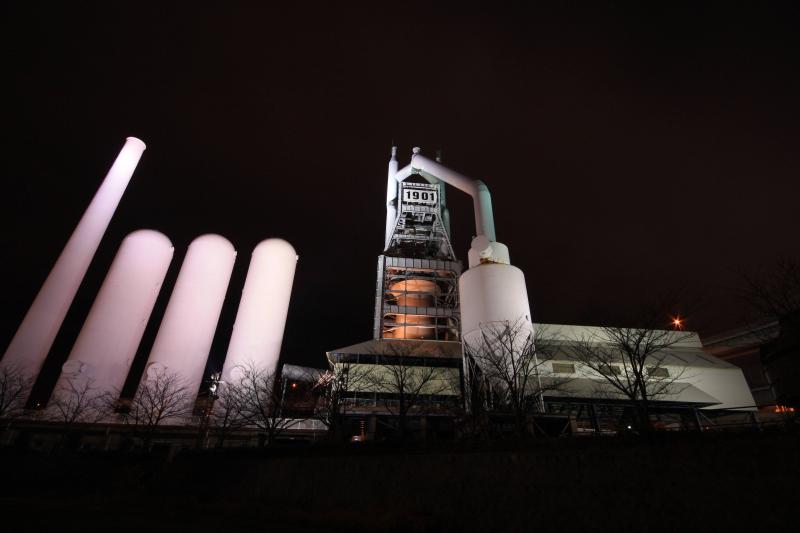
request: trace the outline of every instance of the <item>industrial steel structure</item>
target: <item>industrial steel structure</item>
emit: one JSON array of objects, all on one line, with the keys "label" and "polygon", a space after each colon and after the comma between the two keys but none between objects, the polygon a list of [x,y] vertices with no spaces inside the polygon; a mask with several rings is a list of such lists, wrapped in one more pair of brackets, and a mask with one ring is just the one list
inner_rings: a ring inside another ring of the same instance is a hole
[{"label": "industrial steel structure", "polygon": [[[513,324],[520,330],[512,342],[524,343],[535,337],[538,326],[533,324],[524,273],[510,263],[509,248],[496,240],[491,197],[486,185],[443,166],[440,156],[430,161],[415,147],[409,164],[398,170],[396,148],[392,148],[387,179],[385,243],[378,261],[373,340],[329,351],[326,356],[334,372],[372,376],[372,380],[354,379],[346,394],[349,400],[347,415],[371,418],[394,413],[391,405],[403,392],[386,386],[384,376],[395,373],[397,364],[415,368],[405,376],[412,380],[427,368],[437,367],[436,380],[451,385],[427,388],[436,392],[425,396],[426,405],[417,408],[417,415],[448,414],[441,406],[453,407],[452,400],[463,397],[468,373],[482,374],[481,362],[471,360],[468,347],[479,345],[486,331],[498,325]],[[601,430],[598,413],[624,412],[627,400],[608,387],[603,378],[576,362],[568,337],[577,335],[603,345],[602,327],[545,325],[550,337],[539,335],[538,342],[551,344],[551,359],[537,362],[537,390],[547,390],[538,409],[572,415],[577,420],[590,412],[591,430]],[[697,410],[752,412],[754,402],[739,369],[704,353],[696,334],[692,334],[664,353],[660,371],[681,377],[661,396],[653,399],[657,409],[678,410],[696,422]],[[446,205],[445,183],[473,197],[476,234],[467,253],[469,267],[464,273],[451,244],[449,212]],[[548,388],[548,384],[568,377],[569,387]],[[516,345],[508,348],[512,353],[523,348]]]},{"label": "industrial steel structure", "polygon": [[[533,338],[551,347],[537,368],[539,411],[570,415],[571,420],[583,421],[585,430],[604,431],[603,418],[624,417],[627,399],[575,357],[575,338],[589,339],[599,346],[610,343],[601,327],[533,325],[524,272],[510,264],[509,247],[497,241],[489,187],[443,165],[440,156],[431,161],[414,148],[409,165],[399,169],[395,147],[388,164],[384,245],[378,260],[372,339],[326,353],[330,367],[347,381],[342,399],[348,413],[374,424],[382,416],[385,422],[408,415],[440,429],[452,423],[455,412],[464,412],[465,387],[476,375],[490,388],[483,363],[470,353],[493,327],[512,324],[521,332],[504,348],[514,354]],[[168,237],[154,231],[142,230],[130,234],[121,245],[59,378],[55,395],[75,384],[92,385],[96,393],[118,394],[125,381],[174,253]],[[194,400],[199,390],[237,254],[231,242],[218,235],[204,235],[192,241],[178,275],[139,384],[165,373],[174,375]],[[0,364],[34,379],[39,371],[145,146],[139,139],[129,138],[25,317]],[[254,248],[222,371],[213,384],[237,382],[239,368],[249,365],[278,382],[278,364],[298,255],[292,245],[280,239],[267,239]],[[688,412],[699,428],[701,412],[753,413],[755,403],[740,369],[704,352],[696,334],[689,334],[659,355],[659,372],[677,377],[653,402],[656,410]],[[446,184],[472,197],[476,232],[467,251],[468,267],[465,271],[452,246]],[[330,376],[289,366],[281,386],[293,381],[289,396],[300,390],[311,390]],[[291,412],[314,408],[311,396],[293,400]],[[547,389],[547,384],[567,377],[569,386]],[[606,363],[610,372],[616,363]]]},{"label": "industrial steel structure", "polygon": [[[419,148],[413,148],[411,163],[399,170],[393,146],[387,176],[385,248],[378,260],[373,340],[328,352],[329,364],[339,371],[364,370],[369,366],[372,379],[348,391],[359,412],[381,413],[381,406],[404,397],[403,387],[414,386],[413,380],[426,379],[424,404],[417,406],[419,412],[437,413],[437,406],[452,406],[461,395],[463,364],[461,343],[477,333],[480,324],[488,321],[523,320],[531,332],[530,311],[522,271],[510,265],[507,247],[496,240],[490,192],[483,182],[466,177],[444,166],[439,155],[435,161],[423,156]],[[468,254],[470,268],[465,273],[451,245],[449,212],[446,203],[446,183],[473,197],[476,234]],[[397,365],[415,367],[403,379],[412,383],[392,384],[390,379],[375,376],[397,376]]]}]

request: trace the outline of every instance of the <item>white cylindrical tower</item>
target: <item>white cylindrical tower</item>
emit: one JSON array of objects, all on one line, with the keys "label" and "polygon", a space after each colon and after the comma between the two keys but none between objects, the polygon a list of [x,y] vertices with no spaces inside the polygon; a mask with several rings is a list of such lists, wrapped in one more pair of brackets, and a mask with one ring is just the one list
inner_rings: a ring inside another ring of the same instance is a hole
[{"label": "white cylindrical tower", "polygon": [[464,272],[459,279],[459,290],[461,309],[462,339],[467,346],[477,346],[481,337],[481,327],[492,327],[499,323],[519,324],[532,330],[531,315],[524,275],[520,269],[509,264],[495,263],[484,263],[473,267]]},{"label": "white cylindrical tower", "polygon": [[82,387],[87,383],[98,392],[118,395],[123,385],[148,321],[173,255],[173,247],[169,239],[157,231],[141,230],[129,234],[123,241],[68,358],[62,368],[62,372],[54,392],[54,396],[64,393],[71,381],[74,386]]},{"label": "white cylindrical tower", "polygon": [[145,148],[145,144],[137,138],[129,137],[57,260],[13,338],[2,360],[1,365],[17,369],[30,378],[35,378],[42,366],[104,234]]},{"label": "white cylindrical tower", "polygon": [[387,212],[386,215],[385,240],[385,249],[388,248],[395,225],[397,216],[397,205],[398,185],[395,176],[398,170],[398,163],[396,157],[396,147],[392,145],[391,156],[388,166],[386,205]]},{"label": "white cylindrical tower", "polygon": [[190,245],[180,271],[147,362],[142,382],[160,371],[176,375],[194,400],[200,386],[226,293],[235,259],[236,252],[228,240],[218,235],[209,234],[198,237]]},{"label": "white cylindrical tower", "polygon": [[253,252],[222,373],[222,380],[227,382],[236,381],[236,368],[245,365],[253,364],[257,368],[274,374],[277,368],[290,299],[297,259],[296,251],[289,243],[281,239],[268,239],[257,245]]}]

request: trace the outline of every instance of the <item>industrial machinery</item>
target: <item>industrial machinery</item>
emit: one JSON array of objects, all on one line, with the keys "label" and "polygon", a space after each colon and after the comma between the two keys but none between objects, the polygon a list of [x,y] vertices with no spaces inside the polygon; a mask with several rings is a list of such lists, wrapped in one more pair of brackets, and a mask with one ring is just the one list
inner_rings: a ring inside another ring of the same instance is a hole
[{"label": "industrial machinery", "polygon": [[456,258],[451,245],[445,203],[444,184],[439,182],[430,183],[419,175],[406,175],[403,180],[396,179],[396,151],[393,147],[387,197],[387,225],[385,249],[378,262],[374,339],[398,339],[459,341],[459,311],[457,281],[462,265]]},{"label": "industrial machinery", "polygon": [[458,286],[460,305],[462,343],[468,345],[479,341],[482,325],[505,322],[521,323],[532,332],[533,328],[524,275],[521,270],[511,265],[507,246],[496,240],[491,199],[488,187],[481,181],[468,178],[442,165],[440,161],[433,161],[421,155],[415,147],[410,165],[394,174],[397,182],[412,174],[419,174],[432,183],[438,183],[443,189],[442,181],[470,195],[473,199],[476,233],[468,253],[469,269],[460,276]]}]

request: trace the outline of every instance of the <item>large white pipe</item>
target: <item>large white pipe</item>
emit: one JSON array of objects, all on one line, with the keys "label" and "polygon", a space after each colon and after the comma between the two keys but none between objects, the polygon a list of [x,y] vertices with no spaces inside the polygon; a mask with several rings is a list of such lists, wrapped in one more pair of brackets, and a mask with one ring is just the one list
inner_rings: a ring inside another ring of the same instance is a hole
[{"label": "large white pipe", "polygon": [[77,291],[145,148],[145,144],[137,138],[129,137],[61,253],[23,320],[6,351],[2,361],[3,366],[16,368],[29,378],[34,378],[38,375]]},{"label": "large white pipe", "polygon": [[396,157],[396,147],[392,145],[391,156],[388,166],[386,202],[387,213],[386,216],[385,241],[385,245],[384,249],[388,248],[393,231],[396,223],[397,213],[397,208],[398,184],[394,177],[397,174],[398,164]]},{"label": "large white pipe", "polygon": [[184,260],[147,362],[142,382],[160,372],[176,375],[185,386],[190,395],[195,398],[201,383],[235,260],[236,252],[229,241],[218,235],[209,234],[198,237],[190,245]]},{"label": "large white pipe", "polygon": [[287,242],[281,239],[267,239],[259,244],[253,251],[222,373],[222,381],[234,383],[237,379],[237,368],[249,365],[273,374],[277,371],[278,363],[288,310],[296,265],[298,257],[294,248]]},{"label": "large white pipe", "polygon": [[54,393],[57,397],[71,380],[74,386],[82,386],[87,383],[98,392],[117,395],[122,388],[155,303],[172,258],[174,249],[169,239],[161,233],[150,230],[139,230],[128,235],[123,241],[68,358],[62,368],[62,372]]},{"label": "large white pipe", "polygon": [[485,236],[490,242],[495,242],[496,238],[491,200],[491,196],[487,186],[482,181],[469,178],[421,155],[415,148],[410,166],[414,169],[430,176],[425,176],[443,181],[472,196],[474,208],[476,228],[476,236]]}]

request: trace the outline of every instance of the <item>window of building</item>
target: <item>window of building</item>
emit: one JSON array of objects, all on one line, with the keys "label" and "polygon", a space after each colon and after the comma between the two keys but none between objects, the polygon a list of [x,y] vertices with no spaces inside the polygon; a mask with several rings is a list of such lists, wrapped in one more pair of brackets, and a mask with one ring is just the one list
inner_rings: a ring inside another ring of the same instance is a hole
[{"label": "window of building", "polygon": [[571,374],[575,373],[575,365],[571,363],[556,363],[552,363],[553,373],[562,374]]},{"label": "window of building", "polygon": [[604,375],[622,375],[622,370],[619,365],[614,365],[604,364],[599,367],[599,372]]},{"label": "window of building", "polygon": [[663,378],[669,377],[669,373],[667,368],[661,367],[648,367],[648,375],[652,377]]}]

